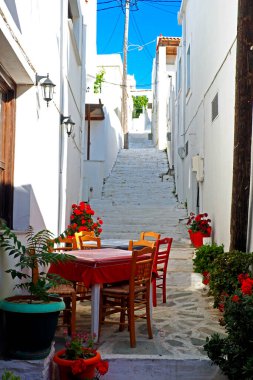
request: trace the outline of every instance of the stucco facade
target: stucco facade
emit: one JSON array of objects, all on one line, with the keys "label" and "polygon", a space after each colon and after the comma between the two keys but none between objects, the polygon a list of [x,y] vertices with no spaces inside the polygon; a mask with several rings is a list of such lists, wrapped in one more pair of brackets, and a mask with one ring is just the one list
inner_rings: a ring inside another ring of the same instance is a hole
[{"label": "stucco facade", "polygon": [[[236,45],[237,21],[237,0],[212,1],[184,0],[179,13],[179,21],[182,25],[182,38],[177,57],[177,77],[175,103],[176,121],[175,119],[174,159],[176,190],[179,200],[186,203],[189,212],[207,212],[212,221],[214,240],[219,244],[225,244],[225,249],[229,249],[230,235],[230,224],[232,177],[234,120]],[[200,172],[193,171],[192,158],[199,155]],[[203,163],[203,171],[200,169]]]},{"label": "stucco facade", "polygon": [[[56,236],[64,231],[69,221],[72,203],[80,201],[83,197],[83,158],[86,153],[85,113],[86,79],[86,54],[88,21],[96,26],[96,2],[86,2],[78,0],[61,1],[38,0],[16,1],[0,0],[0,45],[1,81],[6,82],[6,86],[1,87],[2,100],[2,123],[4,123],[3,117],[8,117],[8,100],[5,95],[8,89],[8,84],[12,82],[12,92],[14,99],[12,103],[12,120],[15,132],[9,142],[13,148],[13,185],[14,189],[13,210],[13,228],[22,237],[22,232],[31,224],[35,230],[46,228],[52,231]],[[36,74],[46,77],[47,73],[55,85],[53,99],[48,106],[42,97],[41,85],[43,79],[36,85]],[[0,288],[3,296],[9,291],[4,272],[8,264],[1,254],[0,263]],[[64,128],[61,122],[61,115],[70,116],[75,123],[74,131],[69,138]],[[5,287],[1,286],[4,280]]]}]

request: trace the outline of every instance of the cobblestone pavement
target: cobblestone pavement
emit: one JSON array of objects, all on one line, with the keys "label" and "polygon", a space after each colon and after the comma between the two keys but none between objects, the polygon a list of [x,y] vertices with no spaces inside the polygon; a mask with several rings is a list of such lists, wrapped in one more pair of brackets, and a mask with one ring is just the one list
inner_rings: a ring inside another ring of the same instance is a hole
[{"label": "cobblestone pavement", "polygon": [[[218,368],[211,365],[203,348],[207,336],[215,332],[224,334],[224,329],[219,324],[220,312],[212,307],[212,297],[208,296],[206,288],[202,283],[201,275],[193,273],[192,263],[193,249],[189,247],[172,248],[168,266],[167,281],[167,302],[163,305],[160,288],[158,291],[158,305],[153,310],[153,339],[147,339],[146,321],[136,321],[136,333],[137,345],[135,349],[130,348],[128,331],[118,332],[118,325],[102,325],[98,348],[103,358],[108,358],[112,361],[121,360],[125,362],[129,359],[147,363],[147,360],[152,360],[154,367],[159,366],[159,379],[183,379],[187,380],[194,379],[226,379],[219,372]],[[77,329],[81,331],[87,331],[90,327],[90,305],[89,301],[78,304]],[[129,378],[111,373],[110,377],[104,379],[121,380]],[[158,359],[164,359],[171,367],[162,370],[161,362],[155,363]],[[137,379],[149,379],[148,374]],[[177,366],[174,373],[171,369]],[[141,367],[137,371],[141,373]],[[58,344],[62,343],[60,338]]]}]

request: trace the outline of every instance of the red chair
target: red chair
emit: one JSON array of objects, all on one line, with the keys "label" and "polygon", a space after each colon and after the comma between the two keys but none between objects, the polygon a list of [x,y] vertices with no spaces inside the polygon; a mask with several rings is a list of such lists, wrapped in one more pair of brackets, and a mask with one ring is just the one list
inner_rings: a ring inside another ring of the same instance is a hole
[{"label": "red chair", "polygon": [[156,245],[156,249],[154,263],[154,269],[155,269],[157,273],[156,277],[154,277],[152,282],[153,286],[153,306],[156,307],[157,305],[157,293],[156,295],[157,288],[161,288],[162,289],[163,299],[163,303],[166,303],[166,280],[167,268],[169,257],[171,247],[173,239],[171,238],[165,238],[163,239],[157,240]]}]

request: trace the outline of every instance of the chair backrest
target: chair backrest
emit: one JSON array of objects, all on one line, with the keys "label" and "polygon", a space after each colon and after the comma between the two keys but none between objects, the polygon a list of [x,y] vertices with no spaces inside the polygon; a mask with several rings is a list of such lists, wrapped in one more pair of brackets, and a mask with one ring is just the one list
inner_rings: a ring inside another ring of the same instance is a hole
[{"label": "chair backrest", "polygon": [[58,237],[58,238],[51,240],[49,240],[48,248],[50,252],[59,251],[67,251],[76,250],[77,248],[76,239],[73,237],[69,237],[61,238],[63,237]]},{"label": "chair backrest", "polygon": [[145,231],[140,233],[140,240],[148,240],[155,241],[159,239],[160,239],[161,235],[162,234],[151,231]]},{"label": "chair backrest", "polygon": [[144,240],[140,240],[136,241],[130,240],[129,243],[128,250],[132,251],[134,248],[135,247],[147,247],[154,248],[156,243],[155,241]]},{"label": "chair backrest", "polygon": [[168,261],[173,238],[168,238],[168,237],[163,239],[157,240],[156,245],[155,255],[154,264],[154,268],[163,268],[163,272],[166,273],[167,269]]},{"label": "chair backrest", "polygon": [[79,237],[79,241],[80,249],[92,249],[101,248],[101,241],[100,237],[85,235]]},{"label": "chair backrest", "polygon": [[129,283],[130,289],[130,297],[135,297],[135,293],[136,287],[143,287],[144,291],[148,290],[149,291],[153,266],[154,262],[155,252],[155,248],[146,247],[140,250],[133,250],[132,255],[131,270],[131,274]]},{"label": "chair backrest", "polygon": [[95,235],[94,231],[80,231],[75,233],[75,237],[76,241],[77,249],[81,249],[80,238],[80,237],[85,236],[91,236],[95,237]]}]

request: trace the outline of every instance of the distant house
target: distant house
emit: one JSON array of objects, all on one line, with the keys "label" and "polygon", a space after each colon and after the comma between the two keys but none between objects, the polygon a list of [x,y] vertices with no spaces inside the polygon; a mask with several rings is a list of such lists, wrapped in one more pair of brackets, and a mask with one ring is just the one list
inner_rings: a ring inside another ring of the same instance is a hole
[{"label": "distant house", "polygon": [[[86,123],[86,127],[89,137],[87,141],[87,155],[84,159],[84,173],[83,182],[85,195],[85,199],[100,198],[104,179],[108,176],[115,162],[117,155],[123,144],[123,132],[121,124],[122,68],[122,61],[119,54],[107,54],[105,55],[97,55],[94,60],[96,62],[95,75],[93,70],[93,74],[87,73],[87,83],[89,83],[89,90],[86,95],[86,113],[85,117]],[[102,81],[94,89],[94,83],[96,83],[96,77],[102,73]]]},{"label": "distant house", "polygon": [[167,149],[170,167],[174,166],[173,165],[172,147],[171,145],[172,127],[175,115],[172,106],[174,99],[175,78],[177,50],[180,42],[180,38],[174,37],[165,37],[161,36],[157,38],[156,54],[153,65],[152,80],[153,99],[152,120],[152,135],[154,144],[161,150]]}]

